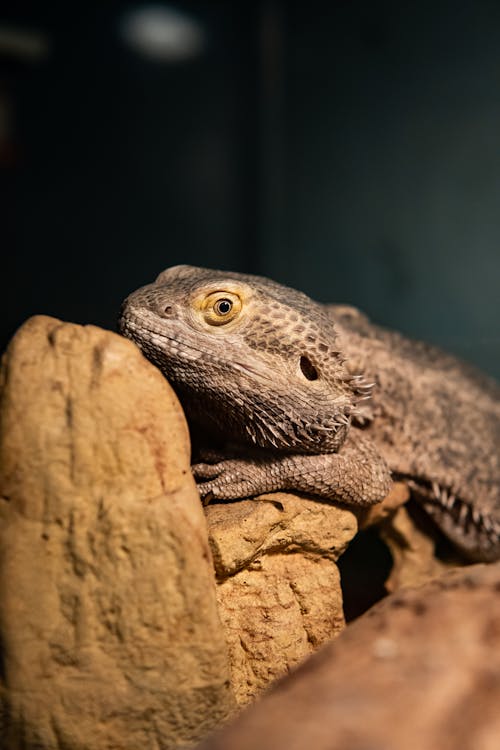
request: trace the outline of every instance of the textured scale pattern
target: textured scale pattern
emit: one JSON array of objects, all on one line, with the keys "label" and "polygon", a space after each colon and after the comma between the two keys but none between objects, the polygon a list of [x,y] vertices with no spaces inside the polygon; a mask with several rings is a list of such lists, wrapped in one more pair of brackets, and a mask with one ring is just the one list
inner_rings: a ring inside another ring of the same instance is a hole
[{"label": "textured scale pattern", "polygon": [[193,465],[202,498],[234,499],[281,489],[297,490],[344,503],[367,505],[382,500],[389,490],[392,476],[406,479],[416,499],[453,543],[470,558],[485,560],[500,558],[500,386],[468,365],[434,348],[376,326],[353,307],[320,305],[301,293],[261,277],[178,265],[161,273],[155,282],[132,293],[123,304],[119,330],[137,343],[147,357],[163,371],[178,393],[193,429],[225,448],[221,458]]}]

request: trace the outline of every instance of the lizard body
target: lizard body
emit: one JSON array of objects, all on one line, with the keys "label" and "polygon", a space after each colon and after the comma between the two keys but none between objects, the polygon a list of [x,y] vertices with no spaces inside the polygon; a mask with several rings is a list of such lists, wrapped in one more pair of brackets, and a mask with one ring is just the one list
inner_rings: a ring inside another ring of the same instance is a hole
[{"label": "lizard body", "polygon": [[418,501],[452,542],[471,559],[492,560],[500,556],[500,387],[470,366],[435,348],[375,326],[354,307],[320,305],[299,292],[262,277],[178,265],[161,273],[155,282],[132,293],[123,304],[119,330],[137,343],[147,357],[163,371],[178,393],[190,424],[219,441],[233,444],[221,461],[219,455],[192,467],[203,498],[234,499],[282,489],[297,490],[347,504],[367,505],[382,500],[390,489],[391,476],[406,480]]}]

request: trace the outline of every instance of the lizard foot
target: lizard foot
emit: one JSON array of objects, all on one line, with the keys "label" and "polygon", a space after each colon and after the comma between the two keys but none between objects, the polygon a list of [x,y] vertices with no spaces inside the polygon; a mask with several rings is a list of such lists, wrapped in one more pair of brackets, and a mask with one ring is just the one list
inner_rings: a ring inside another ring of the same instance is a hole
[{"label": "lizard foot", "polygon": [[257,459],[230,459],[211,463],[197,463],[192,466],[192,471],[196,481],[202,500],[208,502],[213,499],[225,500],[255,496],[264,492],[278,489],[278,487],[270,474],[272,468],[273,460]]},{"label": "lizard foot", "polygon": [[348,439],[339,453],[312,455],[295,454],[263,455],[244,458],[231,458],[213,463],[196,463],[192,468],[202,500],[209,503],[211,499],[227,500],[251,497],[267,492],[294,490],[326,499],[354,505],[368,505],[381,501],[389,491],[392,482],[389,470],[370,442],[358,436],[356,440]]}]

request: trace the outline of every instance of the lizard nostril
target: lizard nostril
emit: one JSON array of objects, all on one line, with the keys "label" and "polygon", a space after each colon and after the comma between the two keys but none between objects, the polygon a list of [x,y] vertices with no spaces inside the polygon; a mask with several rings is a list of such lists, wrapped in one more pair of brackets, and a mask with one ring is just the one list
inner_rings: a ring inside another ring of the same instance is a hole
[{"label": "lizard nostril", "polygon": [[172,314],[172,312],[173,310],[171,305],[167,305],[164,309],[164,313],[168,315]]},{"label": "lizard nostril", "polygon": [[312,362],[305,356],[300,356],[300,368],[303,374],[308,380],[312,381],[317,380],[319,376],[318,372]]}]

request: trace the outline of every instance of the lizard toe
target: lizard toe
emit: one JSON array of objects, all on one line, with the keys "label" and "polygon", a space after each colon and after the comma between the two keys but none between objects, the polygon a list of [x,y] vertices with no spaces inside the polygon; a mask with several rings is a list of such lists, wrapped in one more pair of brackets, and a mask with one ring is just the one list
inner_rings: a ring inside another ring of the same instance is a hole
[{"label": "lizard toe", "polygon": [[221,474],[221,470],[220,463],[204,463],[203,462],[192,465],[191,469],[194,477],[197,482],[203,482],[217,478]]}]

